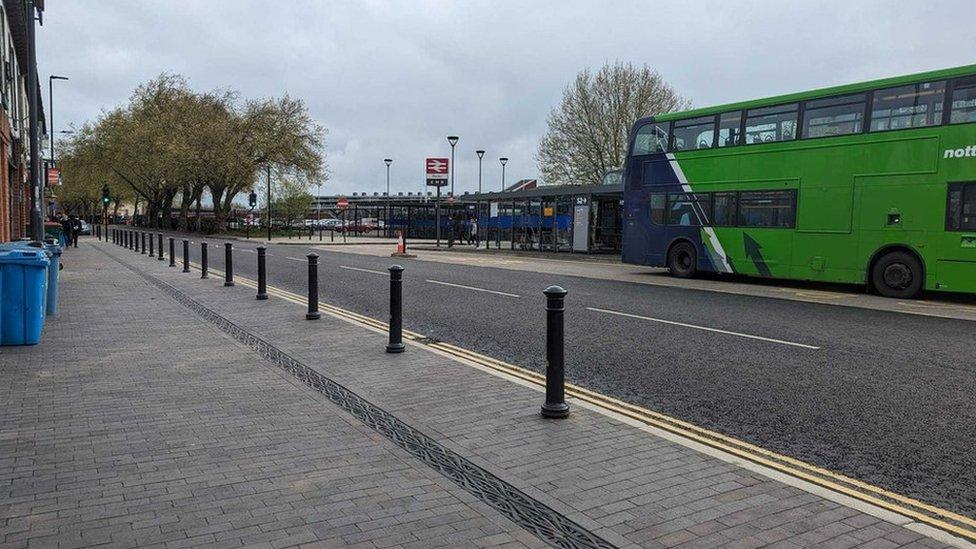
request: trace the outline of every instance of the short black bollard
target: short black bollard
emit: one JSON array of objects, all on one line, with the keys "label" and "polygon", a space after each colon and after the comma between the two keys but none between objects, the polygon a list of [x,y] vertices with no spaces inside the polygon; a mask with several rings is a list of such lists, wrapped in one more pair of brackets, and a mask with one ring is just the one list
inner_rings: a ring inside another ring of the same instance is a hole
[{"label": "short black bollard", "polygon": [[129,249],[133,251],[137,251],[136,244],[136,234],[134,230],[130,230],[129,233]]},{"label": "short black bollard", "polygon": [[154,243],[154,239],[152,234],[150,232],[148,240],[149,244],[149,249],[148,254],[150,259],[153,259],[155,255]]},{"label": "short black bollard", "polygon": [[162,233],[158,233],[158,258],[159,262],[164,260],[163,237]]},{"label": "short black bollard", "polygon": [[186,238],[183,241],[183,270],[182,272],[186,273],[190,273],[189,260],[189,242]]},{"label": "short black bollard", "polygon": [[263,246],[258,246],[257,249],[258,271],[258,285],[256,299],[259,300],[267,300],[268,298],[266,280],[266,248]]},{"label": "short black bollard", "polygon": [[402,341],[402,277],[403,267],[399,265],[394,265],[388,268],[390,275],[390,311],[389,334],[389,341],[386,347],[386,352],[391,353],[404,353],[405,347]]},{"label": "short black bollard", "polygon": [[206,242],[201,242],[201,279],[208,279],[208,250]]},{"label": "short black bollard", "polygon": [[146,246],[146,234],[143,230],[143,232],[140,232],[141,248],[141,254],[145,255],[147,253]]},{"label": "short black bollard", "polygon": [[173,237],[169,237],[169,256],[170,258],[169,263],[169,267],[176,267],[175,258],[175,246]]},{"label": "short black bollard", "polygon": [[141,233],[138,231],[134,231],[133,235],[134,243],[134,248],[133,248],[135,252],[139,252],[140,251],[140,247],[139,238]]},{"label": "short black bollard", "polygon": [[227,287],[234,286],[232,244],[228,242],[229,243],[225,243],[225,279],[224,286]]},{"label": "short black bollard", "polygon": [[123,248],[128,248],[128,231],[125,229],[123,229],[122,232],[121,244]]},{"label": "short black bollard", "polygon": [[308,303],[308,311],[306,315],[306,320],[313,320],[321,318],[318,309],[318,255],[314,253],[307,254],[308,266],[308,293],[307,297]]},{"label": "short black bollard", "polygon": [[550,286],[543,291],[547,299],[546,338],[546,356],[547,360],[546,377],[546,391],[545,402],[541,408],[542,415],[547,418],[566,418],[569,414],[569,407],[565,400],[564,373],[564,301],[567,291],[559,286]]}]

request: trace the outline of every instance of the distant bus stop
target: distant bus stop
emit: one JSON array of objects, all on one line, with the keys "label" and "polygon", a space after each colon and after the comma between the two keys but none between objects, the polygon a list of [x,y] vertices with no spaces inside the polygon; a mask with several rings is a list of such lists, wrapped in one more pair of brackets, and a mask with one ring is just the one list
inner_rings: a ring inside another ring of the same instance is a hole
[{"label": "distant bus stop", "polygon": [[395,195],[356,193],[346,197],[347,208],[338,208],[339,196],[317,197],[309,217],[334,218],[353,225],[373,225],[375,234],[393,236],[402,231],[407,239],[434,239],[437,235],[438,207],[440,211],[441,241],[487,249],[502,249],[549,252],[598,253],[619,253],[621,249],[623,206],[621,184],[597,185],[542,186],[511,191],[442,196],[439,205],[431,194],[401,193]]}]

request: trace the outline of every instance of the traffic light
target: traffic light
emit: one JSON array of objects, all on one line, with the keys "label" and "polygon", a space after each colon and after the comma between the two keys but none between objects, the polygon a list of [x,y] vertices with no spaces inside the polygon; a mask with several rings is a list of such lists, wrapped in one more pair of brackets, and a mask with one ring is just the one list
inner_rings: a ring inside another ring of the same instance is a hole
[{"label": "traffic light", "polygon": [[103,185],[102,190],[102,201],[103,205],[107,207],[111,200],[110,193],[109,189],[107,185]]},{"label": "traffic light", "polygon": [[256,192],[252,191],[249,195],[249,208],[253,208],[257,206],[257,196]]}]

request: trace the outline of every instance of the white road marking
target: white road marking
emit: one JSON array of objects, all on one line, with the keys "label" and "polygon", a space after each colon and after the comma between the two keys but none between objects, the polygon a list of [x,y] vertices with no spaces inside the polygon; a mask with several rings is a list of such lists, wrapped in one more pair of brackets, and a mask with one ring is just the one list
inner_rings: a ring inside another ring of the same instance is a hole
[{"label": "white road marking", "polygon": [[291,257],[286,257],[285,259],[299,262],[303,262],[303,263],[307,261],[306,259]]},{"label": "white road marking", "polygon": [[475,287],[434,280],[426,280],[426,282],[459,288],[488,293],[515,298],[521,298],[520,295],[498,291]]},{"label": "white road marking", "polygon": [[799,343],[758,336],[702,326],[661,319],[621,312],[590,307],[586,307],[587,310],[655,322],[718,333],[757,340],[815,350],[819,350],[821,347]]},{"label": "white road marking", "polygon": [[347,266],[339,266],[340,268],[348,270],[363,272],[381,275],[387,275],[390,273],[386,272],[380,271],[362,268]]}]

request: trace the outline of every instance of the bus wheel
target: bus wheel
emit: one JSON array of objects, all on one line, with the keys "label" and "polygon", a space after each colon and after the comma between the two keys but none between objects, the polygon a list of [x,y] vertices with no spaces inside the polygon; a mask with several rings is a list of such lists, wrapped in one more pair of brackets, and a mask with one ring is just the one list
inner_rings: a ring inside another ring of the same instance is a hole
[{"label": "bus wheel", "polygon": [[697,273],[697,253],[695,247],[689,242],[684,241],[676,244],[670,249],[668,256],[668,266],[670,275],[681,278],[691,278]]},{"label": "bus wheel", "polygon": [[880,294],[887,297],[904,298],[913,298],[920,292],[923,282],[922,267],[919,261],[914,255],[901,251],[896,251],[885,254],[875,264],[872,270],[872,281],[874,286]]}]

